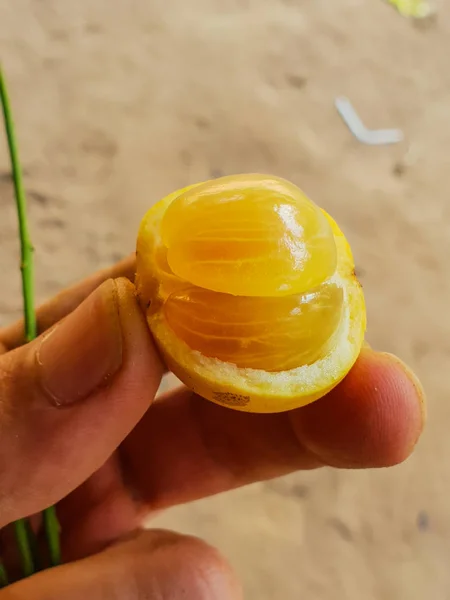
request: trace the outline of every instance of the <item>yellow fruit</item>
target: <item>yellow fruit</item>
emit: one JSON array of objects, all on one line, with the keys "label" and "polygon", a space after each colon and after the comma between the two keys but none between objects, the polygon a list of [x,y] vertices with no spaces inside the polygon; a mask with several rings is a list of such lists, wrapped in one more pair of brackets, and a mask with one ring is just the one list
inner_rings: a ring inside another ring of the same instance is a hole
[{"label": "yellow fruit", "polygon": [[138,236],[136,286],[151,331],[168,366],[188,387],[211,401],[240,410],[252,412],[281,412],[307,404],[323,396],[345,376],[355,362],[363,343],[366,319],[363,291],[355,276],[353,257],[347,241],[333,219],[311,201],[295,185],[277,177],[253,174],[225,177],[188,187],[171,194],[152,207],[143,218]]}]

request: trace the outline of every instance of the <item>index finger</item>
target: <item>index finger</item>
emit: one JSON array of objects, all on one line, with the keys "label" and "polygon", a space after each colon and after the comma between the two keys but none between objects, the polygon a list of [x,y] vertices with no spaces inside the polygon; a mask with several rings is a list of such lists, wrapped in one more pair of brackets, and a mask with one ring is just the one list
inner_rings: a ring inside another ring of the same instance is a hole
[{"label": "index finger", "polygon": [[[36,312],[38,329],[38,334],[42,333],[69,314],[98,287],[106,280],[125,277],[133,281],[135,272],[135,252],[111,267],[100,270],[84,280],[62,291],[39,307]],[[24,343],[24,325],[22,319],[9,326],[0,329],[0,354],[5,351],[14,349]]]},{"label": "index finger", "polygon": [[187,390],[178,390],[155,402],[122,445],[122,459],[128,483],[144,504],[154,509],[166,508],[252,483],[285,475],[294,471],[326,466],[361,469],[392,466],[405,460],[411,453],[421,434],[425,419],[425,403],[423,389],[413,373],[396,357],[364,348],[356,364],[344,380],[325,397],[310,405],[285,413],[264,415],[236,412],[201,399]]}]

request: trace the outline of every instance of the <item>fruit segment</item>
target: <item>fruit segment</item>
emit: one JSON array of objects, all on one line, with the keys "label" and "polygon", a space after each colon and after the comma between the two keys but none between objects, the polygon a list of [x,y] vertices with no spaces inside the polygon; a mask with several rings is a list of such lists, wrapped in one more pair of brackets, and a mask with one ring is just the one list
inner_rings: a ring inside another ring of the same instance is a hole
[{"label": "fruit segment", "polygon": [[172,272],[179,278],[204,289],[238,296],[257,297],[277,297],[304,293],[314,289],[333,275],[337,262],[337,252],[332,230],[322,211],[295,186],[284,180],[257,175],[227,177],[197,186],[182,194],[171,203],[163,217],[161,229],[162,242],[167,250],[167,262]]},{"label": "fruit segment", "polygon": [[313,363],[324,356],[335,342],[335,334],[338,329],[342,313],[343,299],[342,289],[334,284],[324,284],[316,290],[308,293],[275,298],[271,297],[258,298],[233,296],[193,287],[171,294],[164,304],[164,314],[167,322],[178,338],[184,341],[191,349],[199,351],[202,355],[216,358],[243,368],[262,369],[266,371],[282,371]]}]

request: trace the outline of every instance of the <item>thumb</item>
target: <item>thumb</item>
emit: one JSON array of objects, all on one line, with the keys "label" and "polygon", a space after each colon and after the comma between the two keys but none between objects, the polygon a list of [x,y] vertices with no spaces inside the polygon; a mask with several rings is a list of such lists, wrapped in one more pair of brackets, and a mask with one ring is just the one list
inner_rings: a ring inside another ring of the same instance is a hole
[{"label": "thumb", "polygon": [[0,600],[48,600],[52,599],[81,600],[88,598],[99,600],[116,600],[121,597],[130,600],[156,599],[163,600],[242,600],[241,588],[226,561],[211,547],[199,539],[166,531],[154,530],[140,533],[136,536],[112,547],[95,556],[48,570],[6,588],[0,592]]},{"label": "thumb", "polygon": [[0,527],[18,518],[37,512],[61,499],[79,485],[104,463],[143,415],[157,392],[163,370],[143,316],[138,306],[133,285],[127,279],[107,280],[73,312],[46,334],[29,344],[0,357]]}]

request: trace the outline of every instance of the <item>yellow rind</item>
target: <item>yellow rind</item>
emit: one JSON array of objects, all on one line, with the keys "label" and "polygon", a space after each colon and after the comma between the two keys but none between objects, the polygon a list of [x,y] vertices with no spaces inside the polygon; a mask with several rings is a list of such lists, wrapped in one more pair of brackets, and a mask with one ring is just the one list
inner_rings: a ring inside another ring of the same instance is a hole
[{"label": "yellow rind", "polygon": [[344,292],[344,309],[335,347],[328,355],[313,364],[282,372],[267,372],[260,370],[239,368],[235,365],[205,356],[191,349],[179,339],[165,321],[163,311],[147,306],[149,298],[154,294],[159,279],[165,276],[154,269],[155,250],[159,242],[159,225],[167,207],[177,196],[196,185],[172,193],[151,208],[143,220],[139,231],[137,247],[137,271],[136,284],[141,303],[146,312],[147,322],[167,366],[184,384],[195,392],[211,401],[240,411],[262,413],[283,412],[306,405],[322,397],[342,380],[356,361],[363,343],[366,325],[366,313],[363,291],[354,273],[354,261],[349,244],[335,221],[323,210],[330,223],[336,240],[338,262],[336,274],[332,279],[342,285]]}]

